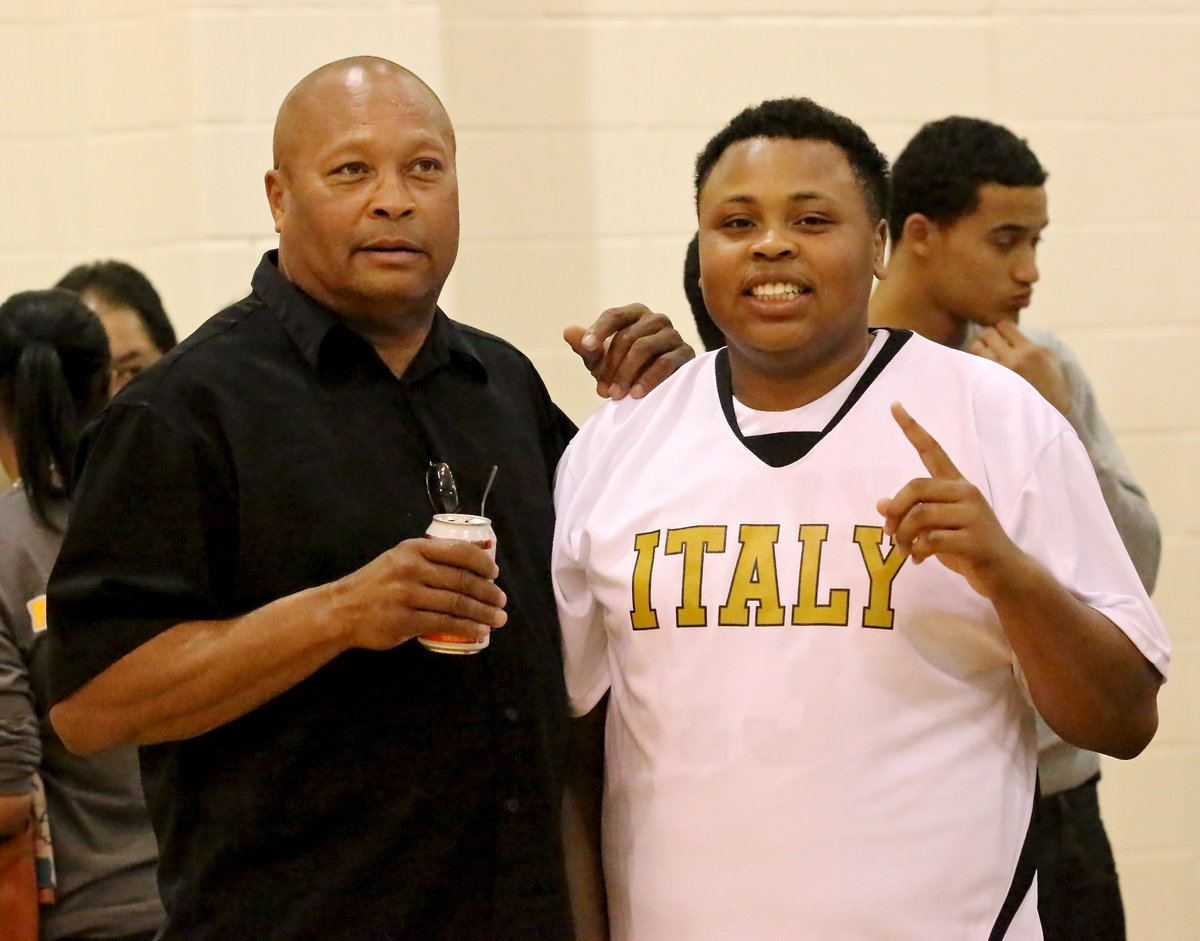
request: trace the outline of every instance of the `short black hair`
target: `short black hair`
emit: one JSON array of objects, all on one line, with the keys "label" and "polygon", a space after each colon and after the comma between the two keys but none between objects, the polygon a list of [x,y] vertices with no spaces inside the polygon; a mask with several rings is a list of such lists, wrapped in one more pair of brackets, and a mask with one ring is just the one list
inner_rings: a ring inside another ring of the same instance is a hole
[{"label": "short black hair", "polygon": [[743,110],[712,138],[695,160],[695,197],[698,202],[703,187],[716,163],[729,147],[743,140],[758,138],[824,141],[833,144],[843,151],[860,185],[873,219],[881,219],[887,215],[888,197],[888,162],[863,129],[849,119],[818,104],[808,98],[783,98],[764,101]]},{"label": "short black hair", "polygon": [[1044,184],[1048,175],[1027,143],[1005,127],[983,119],[958,116],[952,116],[924,125],[908,143],[893,165],[889,229],[894,244],[900,242],[905,221],[912,214],[919,213],[942,225],[951,224],[978,207],[980,186],[990,183],[1013,187],[1038,187]]},{"label": "short black hair", "polygon": [[128,263],[115,260],[105,260],[75,266],[55,285],[81,296],[87,292],[95,293],[108,303],[132,308],[139,316],[151,341],[160,353],[167,353],[176,343],[176,335],[156,289],[143,273]]},{"label": "short black hair", "polygon": [[692,236],[685,253],[683,276],[683,287],[702,343],[706,351],[712,351],[728,345],[724,334],[716,325],[708,312],[700,285],[699,238],[697,233]]}]

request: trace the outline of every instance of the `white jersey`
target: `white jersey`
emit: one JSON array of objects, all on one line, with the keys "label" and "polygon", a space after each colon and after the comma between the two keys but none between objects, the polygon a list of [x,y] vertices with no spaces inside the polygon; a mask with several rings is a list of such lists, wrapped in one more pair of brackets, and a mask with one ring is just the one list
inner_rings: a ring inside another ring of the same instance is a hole
[{"label": "white jersey", "polygon": [[[645,399],[608,404],[582,428],[559,465],[554,565],[572,710],[586,714],[609,690],[603,844],[613,938],[617,941],[726,941],[730,938],[879,941],[988,940],[1016,877],[1033,805],[1036,765],[1034,719],[1013,653],[990,604],[934,558],[915,566],[885,539],[876,503],[926,471],[889,411],[900,400],[987,498],[1008,534],[1075,594],[1114,621],[1165,676],[1169,643],[1106,511],[1085,451],[1064,420],[1019,376],[994,364],[898,331],[877,331],[870,355],[854,374],[817,402],[787,413],[752,412],[732,399],[723,352],[700,356]],[[1017,887],[1007,939],[1039,939],[1035,891]]]}]

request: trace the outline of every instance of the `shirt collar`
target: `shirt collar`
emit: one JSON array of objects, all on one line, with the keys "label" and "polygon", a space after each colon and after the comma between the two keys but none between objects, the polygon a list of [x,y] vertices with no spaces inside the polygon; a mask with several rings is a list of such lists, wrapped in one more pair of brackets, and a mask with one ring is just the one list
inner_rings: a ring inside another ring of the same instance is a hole
[{"label": "shirt collar", "polygon": [[[370,346],[345,325],[327,308],[317,302],[288,280],[278,268],[278,251],[272,250],[265,253],[252,279],[252,289],[274,313],[304,358],[314,370],[319,370],[328,358],[341,356],[336,351],[345,349],[345,340],[356,340],[364,346]],[[469,335],[438,308],[429,334],[402,378],[406,384],[415,383],[444,365],[454,363],[479,380],[487,381],[486,368]]]}]

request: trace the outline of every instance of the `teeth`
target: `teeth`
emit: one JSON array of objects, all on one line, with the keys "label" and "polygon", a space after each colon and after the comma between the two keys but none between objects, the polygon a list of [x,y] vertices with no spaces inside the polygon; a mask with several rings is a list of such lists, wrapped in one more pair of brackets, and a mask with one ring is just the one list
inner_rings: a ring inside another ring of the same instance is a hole
[{"label": "teeth", "polygon": [[803,293],[801,287],[793,283],[786,283],[780,282],[755,286],[751,291],[753,297],[767,299],[792,299]]}]

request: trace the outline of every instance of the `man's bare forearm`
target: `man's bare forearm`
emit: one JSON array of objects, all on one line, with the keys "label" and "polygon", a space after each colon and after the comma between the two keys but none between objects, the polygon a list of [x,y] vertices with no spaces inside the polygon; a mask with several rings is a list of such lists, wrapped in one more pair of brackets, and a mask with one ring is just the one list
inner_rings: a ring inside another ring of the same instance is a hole
[{"label": "man's bare forearm", "polygon": [[300,682],[349,647],[387,650],[422,633],[441,632],[479,638],[506,621],[504,593],[493,583],[498,571],[493,560],[479,548],[463,541],[407,539],[360,568],[332,582],[289,595],[230,620],[184,622],[171,627],[121,658],[50,710],[52,723],[69,749],[85,754],[121,745],[142,745],[191,738],[239,718]]},{"label": "man's bare forearm", "polygon": [[69,749],[84,754],[124,745],[141,745],[190,738],[234,720],[297,684],[347,647],[331,620],[331,587],[326,585],[287,596],[236,619],[186,622],[173,626],[121,658],[51,710],[51,722]]}]

